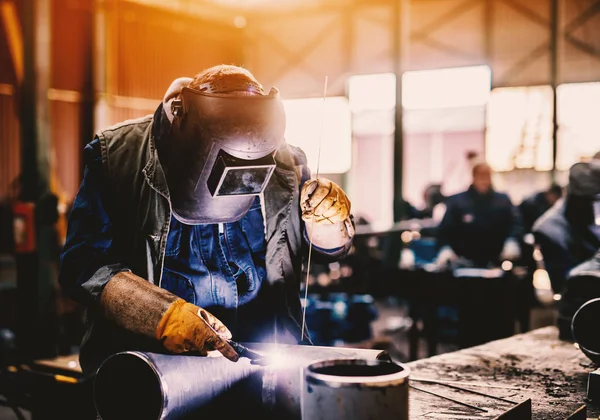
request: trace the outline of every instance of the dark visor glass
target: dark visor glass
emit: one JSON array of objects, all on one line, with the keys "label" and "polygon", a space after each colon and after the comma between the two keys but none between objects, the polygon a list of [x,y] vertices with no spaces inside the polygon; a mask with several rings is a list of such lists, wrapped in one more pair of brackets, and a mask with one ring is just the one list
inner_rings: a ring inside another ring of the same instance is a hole
[{"label": "dark visor glass", "polygon": [[208,189],[213,196],[225,196],[256,195],[262,193],[267,184],[276,165],[272,154],[256,160],[245,160],[237,158],[221,150],[218,155],[210,175],[207,182]]}]

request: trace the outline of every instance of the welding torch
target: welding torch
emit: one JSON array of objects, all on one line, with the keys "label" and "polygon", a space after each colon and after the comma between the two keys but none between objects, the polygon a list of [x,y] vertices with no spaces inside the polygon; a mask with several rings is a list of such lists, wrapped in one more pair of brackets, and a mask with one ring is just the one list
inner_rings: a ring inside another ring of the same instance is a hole
[{"label": "welding torch", "polygon": [[[227,343],[233,348],[240,357],[245,357],[251,360],[256,361],[264,358],[264,356],[254,351],[239,343],[232,340],[226,339]],[[217,336],[222,337],[210,324],[201,314],[199,309],[198,315],[208,328]]]}]

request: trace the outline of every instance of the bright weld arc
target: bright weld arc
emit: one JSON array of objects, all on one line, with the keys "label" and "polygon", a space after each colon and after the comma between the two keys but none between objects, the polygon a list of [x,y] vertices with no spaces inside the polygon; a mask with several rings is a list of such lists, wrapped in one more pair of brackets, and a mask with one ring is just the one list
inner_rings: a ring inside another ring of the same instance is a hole
[{"label": "bright weld arc", "polygon": [[[300,341],[303,342],[306,322],[306,311],[308,304],[307,299],[308,295],[309,279],[310,273],[313,242],[312,238],[314,233],[314,224],[315,216],[313,211],[311,222],[311,232],[309,240],[309,249],[307,265],[307,269],[305,289],[304,303],[302,321],[302,327]],[[317,183],[319,178],[321,154],[323,134],[323,130],[325,109],[325,102],[327,95],[328,76],[325,76],[324,90],[323,95],[323,107],[321,116],[318,153],[316,173],[316,177]]]}]

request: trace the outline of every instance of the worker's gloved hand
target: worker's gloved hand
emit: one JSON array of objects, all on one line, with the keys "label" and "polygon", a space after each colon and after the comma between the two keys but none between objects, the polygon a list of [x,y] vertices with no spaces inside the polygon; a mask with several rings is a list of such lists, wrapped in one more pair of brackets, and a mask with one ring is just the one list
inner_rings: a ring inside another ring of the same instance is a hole
[{"label": "worker's gloved hand", "polygon": [[175,353],[192,352],[204,355],[213,350],[217,350],[230,360],[237,361],[239,357],[237,353],[228,342],[231,337],[231,333],[220,321],[207,311],[187,302],[175,295],[130,272],[120,272],[111,278],[104,288],[100,297],[99,308],[103,316],[125,330],[151,338],[159,340],[166,349]]},{"label": "worker's gloved hand", "polygon": [[520,258],[521,254],[521,250],[519,245],[517,241],[511,238],[510,238],[505,241],[502,251],[500,255],[500,259],[503,260],[514,261]]},{"label": "worker's gloved hand", "polygon": [[459,257],[457,255],[449,246],[445,246],[440,249],[435,261],[435,264],[439,266],[446,266],[449,264],[457,261]]},{"label": "worker's gloved hand", "polygon": [[166,349],[175,353],[196,352],[204,356],[210,351],[216,350],[220,352],[227,358],[233,361],[237,361],[239,357],[237,353],[228,343],[231,338],[231,333],[223,323],[207,311],[197,306],[180,299],[172,303],[167,310],[158,325],[156,332],[156,338],[161,341]]},{"label": "worker's gloved hand", "polygon": [[300,201],[302,213],[302,217],[305,222],[312,221],[314,216],[314,223],[326,223],[333,224],[347,220],[350,214],[351,206],[350,201],[341,187],[335,183],[325,178],[321,178],[308,181],[302,186]]}]

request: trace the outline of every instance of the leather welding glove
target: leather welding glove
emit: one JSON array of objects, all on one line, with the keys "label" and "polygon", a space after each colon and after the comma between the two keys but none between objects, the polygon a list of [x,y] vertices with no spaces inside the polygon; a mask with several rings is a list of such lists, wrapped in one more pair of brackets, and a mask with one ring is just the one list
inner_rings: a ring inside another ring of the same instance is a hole
[{"label": "leather welding glove", "polygon": [[305,222],[310,222],[314,219],[314,224],[334,224],[345,221],[350,216],[351,205],[350,201],[341,187],[335,183],[325,178],[320,178],[305,182],[302,188],[301,193],[300,201],[302,213],[302,217]]},{"label": "leather welding glove", "polygon": [[521,252],[520,247],[518,243],[515,239],[509,238],[504,243],[502,251],[500,255],[500,259],[503,260],[514,261],[521,257]]},{"label": "leather welding glove", "polygon": [[186,301],[130,272],[122,272],[115,275],[106,285],[101,295],[100,308],[105,317],[120,326],[132,332],[150,337],[160,341],[165,349],[174,353],[184,353],[189,352],[205,355],[214,350],[218,351],[231,361],[237,361],[239,357],[237,353],[228,342],[231,337],[230,330],[215,317],[207,311]]},{"label": "leather welding glove", "polygon": [[445,246],[440,249],[435,261],[435,264],[439,266],[445,266],[453,262],[457,261],[459,257],[457,255],[450,246]]}]

